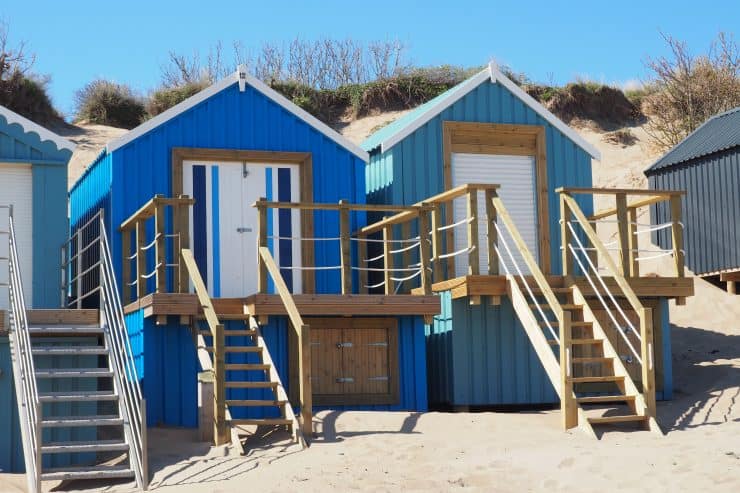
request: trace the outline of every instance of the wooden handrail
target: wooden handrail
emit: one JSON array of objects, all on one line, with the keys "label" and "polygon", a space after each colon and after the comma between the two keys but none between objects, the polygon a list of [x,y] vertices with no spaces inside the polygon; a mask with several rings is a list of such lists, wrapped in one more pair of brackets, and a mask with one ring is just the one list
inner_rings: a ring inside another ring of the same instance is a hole
[{"label": "wooden handrail", "polygon": [[298,339],[298,363],[299,385],[299,396],[302,420],[302,429],[304,436],[310,437],[312,433],[312,398],[311,365],[310,326],[304,323],[291,294],[285,283],[279,269],[268,248],[261,246],[259,250],[259,254],[267,271],[273,279],[274,285],[282,301]]},{"label": "wooden handrail", "polygon": [[661,190],[639,189],[611,188],[607,188],[569,187],[559,187],[555,189],[555,193],[578,194],[607,195],[619,194],[653,196],[662,196],[666,197],[678,195],[686,195],[686,190]]},{"label": "wooden handrail", "polygon": [[162,195],[156,195],[151,199],[149,200],[120,225],[119,230],[123,231],[134,227],[135,223],[140,220],[150,218],[155,215],[155,210],[158,205],[165,206],[193,205],[195,201],[194,199],[187,196],[175,197],[165,197]]},{"label": "wooden handrail", "polygon": [[215,379],[214,386],[214,439],[217,446],[231,441],[226,422],[225,364],[225,345],[224,326],[220,322],[216,313],[204,282],[198,268],[191,250],[182,248],[181,254],[183,261],[194,287],[197,296],[213,338],[213,355]]}]

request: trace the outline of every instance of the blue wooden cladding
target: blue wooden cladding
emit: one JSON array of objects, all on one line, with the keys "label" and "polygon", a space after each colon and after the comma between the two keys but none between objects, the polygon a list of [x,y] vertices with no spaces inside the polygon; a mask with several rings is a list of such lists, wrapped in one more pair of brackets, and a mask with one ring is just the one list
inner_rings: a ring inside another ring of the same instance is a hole
[{"label": "blue wooden cladding", "polygon": [[13,370],[10,356],[9,341],[7,336],[0,336],[0,396],[7,396],[0,407],[0,454],[0,472],[24,472],[25,468],[22,443],[20,426],[15,395],[13,376]]}]

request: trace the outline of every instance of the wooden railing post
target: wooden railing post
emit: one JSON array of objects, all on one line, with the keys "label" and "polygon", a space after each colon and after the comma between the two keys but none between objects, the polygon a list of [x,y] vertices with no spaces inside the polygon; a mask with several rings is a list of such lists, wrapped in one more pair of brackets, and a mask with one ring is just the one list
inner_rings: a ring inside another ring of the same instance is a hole
[{"label": "wooden railing post", "polygon": [[[173,214],[178,229],[174,232],[178,235],[178,250],[174,258],[180,259],[180,252],[184,249],[190,249],[189,239],[189,205],[178,205]],[[187,268],[182,261],[179,261],[178,277],[179,289],[180,294],[189,292],[189,286]],[[186,196],[181,196],[181,198],[189,198]]]},{"label": "wooden railing post", "polygon": [[154,205],[155,209],[155,266],[156,274],[155,276],[156,292],[163,293],[167,291],[166,280],[166,236],[164,206],[156,200]]},{"label": "wooden railing post", "polygon": [[215,333],[213,336],[213,353],[215,380],[214,390],[215,444],[220,445],[230,442],[230,436],[226,424],[226,416],[225,411],[226,407],[225,376],[225,344],[224,327],[221,323],[215,326]]},{"label": "wooden railing post", "polygon": [[434,282],[439,282],[443,280],[443,270],[442,259],[440,259],[442,244],[442,234],[439,228],[442,224],[441,211],[441,205],[437,203],[433,205],[431,213],[431,223],[432,253],[433,276]]},{"label": "wooden railing post", "polygon": [[477,189],[473,188],[467,192],[467,217],[470,219],[467,225],[468,253],[468,275],[479,275],[480,260],[478,226],[478,212]]},{"label": "wooden railing post", "polygon": [[430,228],[430,216],[431,211],[427,204],[422,203],[419,213],[419,243],[421,278],[421,287],[424,294],[428,295],[432,293],[430,266],[430,246],[428,240],[428,235]]},{"label": "wooden railing post", "polygon": [[486,222],[487,228],[487,247],[488,275],[499,275],[499,265],[498,255],[496,250],[497,244],[497,234],[496,223],[497,217],[495,208],[493,203],[493,199],[496,195],[496,191],[488,188],[485,192]]},{"label": "wooden railing post", "polygon": [[352,294],[352,276],[351,253],[350,226],[350,211],[345,200],[339,200],[340,245],[341,269],[341,284],[342,294]]},{"label": "wooden railing post", "polygon": [[562,391],[561,400],[561,410],[563,427],[567,430],[576,427],[578,423],[577,405],[574,396],[572,378],[572,338],[571,313],[568,311],[561,311],[559,329],[559,343],[560,353],[559,357],[561,374],[561,387]]},{"label": "wooden railing post", "polygon": [[638,238],[636,234],[637,230],[637,208],[631,206],[628,210],[628,228],[627,226],[629,256],[628,254],[629,264],[629,275],[632,277],[639,277],[639,262],[637,262],[639,246]]},{"label": "wooden railing post", "polygon": [[358,293],[363,294],[368,294],[368,271],[364,270],[370,265],[366,261],[368,257],[368,251],[366,239],[366,235],[362,233],[358,233],[357,236],[358,265],[360,268],[358,271]]},{"label": "wooden railing post", "polygon": [[643,394],[647,408],[651,416],[656,417],[655,375],[654,352],[654,343],[653,326],[652,309],[648,308],[643,308],[638,311],[640,322],[641,342],[642,378]]},{"label": "wooden railing post", "polygon": [[684,272],[685,258],[683,248],[683,231],[681,219],[682,214],[681,203],[681,195],[671,195],[670,200],[670,205],[672,228],[671,226],[673,253],[677,277],[684,277]]},{"label": "wooden railing post", "polygon": [[562,272],[564,276],[572,276],[574,273],[574,261],[569,248],[573,241],[572,232],[569,226],[569,223],[571,219],[571,210],[565,199],[565,192],[560,192],[560,215],[561,221],[560,225],[561,229],[561,246]]},{"label": "wooden railing post", "polygon": [[618,241],[620,257],[620,271],[623,276],[630,277],[630,247],[628,222],[629,222],[627,207],[627,195],[624,193],[615,193],[616,207],[616,215],[618,230]]},{"label": "wooden railing post", "polygon": [[[406,240],[410,239],[412,232],[411,225],[411,221],[408,221],[401,224],[400,227],[401,232],[400,234],[400,238]],[[412,250],[406,250],[401,253],[401,268],[410,268],[412,261]],[[404,249],[410,245],[407,243],[400,243],[399,246],[400,248]],[[417,216],[420,220],[420,214]]]},{"label": "wooden railing post", "polygon": [[[257,231],[258,243],[258,248],[267,247],[268,243],[267,238],[267,208],[262,202],[266,201],[266,198],[261,198],[257,201],[256,205],[258,213]],[[267,277],[267,268],[263,258],[258,253],[257,258],[258,265],[257,274],[257,287],[258,293],[264,294],[267,293],[268,280]]]},{"label": "wooden railing post", "polygon": [[146,244],[146,226],[145,221],[140,219],[135,222],[136,240],[135,238],[136,258],[136,285],[137,300],[143,298],[146,293],[146,279],[143,277],[146,273],[146,253],[143,249]]},{"label": "wooden railing post", "polygon": [[122,291],[123,305],[129,304],[132,300],[132,292],[133,286],[130,285],[132,281],[131,278],[131,261],[129,258],[131,255],[130,251],[131,249],[131,229],[125,229],[121,231],[122,251]]},{"label": "wooden railing post", "polygon": [[386,295],[393,294],[392,278],[392,274],[391,270],[394,264],[391,251],[392,249],[392,241],[393,237],[392,230],[392,226],[386,224],[383,228],[383,262],[384,270],[383,274],[384,284],[384,291]]},{"label": "wooden railing post", "polygon": [[312,409],[311,352],[311,339],[310,326],[305,324],[300,326],[298,335],[299,339],[299,387],[300,406],[302,421],[302,431],[305,437],[311,437],[313,432],[312,425]]}]

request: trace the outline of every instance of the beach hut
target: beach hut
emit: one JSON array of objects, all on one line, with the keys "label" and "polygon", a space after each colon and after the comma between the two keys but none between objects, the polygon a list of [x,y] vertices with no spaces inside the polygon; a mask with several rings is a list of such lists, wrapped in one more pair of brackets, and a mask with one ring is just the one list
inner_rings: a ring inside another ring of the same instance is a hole
[{"label": "beach hut", "polygon": [[[290,424],[292,413],[286,396],[317,407],[426,410],[425,350],[423,316],[436,308],[433,299],[423,306],[415,299],[398,309],[371,298],[353,298],[348,287],[359,274],[348,270],[356,248],[349,233],[366,224],[365,175],[367,153],[242,69],[109,143],[70,191],[72,235],[76,235],[96,215],[103,213],[127,317],[127,326],[143,384],[150,422],[191,427],[198,423],[197,372],[215,365],[217,402],[235,423]],[[307,360],[293,361],[299,353],[311,357],[313,378],[305,380]],[[209,354],[225,353],[225,360],[209,359]],[[225,344],[218,341],[219,330],[225,330]]]},{"label": "beach hut", "polygon": [[[599,159],[599,151],[530,96],[492,64],[475,75],[371,135],[361,146],[370,154],[365,178],[369,204],[413,204],[430,209],[431,289],[441,297],[442,311],[426,329],[429,403],[457,408],[534,405],[568,401],[571,385],[576,385],[578,399],[600,390],[586,384],[611,381],[622,385],[624,372],[640,380],[638,365],[611,325],[611,312],[598,302],[584,275],[590,262],[606,264],[609,289],[633,300],[637,310],[652,306],[650,322],[655,331],[658,396],[670,396],[670,345],[666,301],[674,292],[645,289],[649,282],[628,269],[634,252],[622,251],[624,258],[596,259],[606,250],[601,241],[588,234],[597,218],[626,224],[623,214],[633,210],[626,197],[645,191],[594,189],[592,182],[592,159]],[[594,217],[593,197],[596,193],[614,196],[624,207]],[[559,377],[561,363],[574,349],[577,379],[564,379],[562,393]],[[616,355],[630,361],[615,374],[597,366],[614,362],[605,356]],[[573,315],[571,345],[561,342],[564,312]],[[409,289],[418,293],[424,289],[416,279]],[[691,292],[690,281],[680,280],[686,294]],[[408,238],[400,229],[385,233]],[[614,289],[616,281],[627,290]],[[579,326],[589,331],[578,336]],[[631,416],[623,420],[648,419]]]},{"label": "beach hut", "polygon": [[[712,117],[664,155],[645,171],[650,188],[673,188],[687,191],[687,199],[681,204],[657,204],[652,207],[651,218],[653,226],[657,228],[666,223],[673,207],[681,206],[684,219],[686,254],[686,265],[697,275],[725,282],[729,292],[737,293],[736,282],[740,280],[740,195],[740,107]],[[667,249],[672,243],[671,232],[661,228],[653,234],[653,242]]]},{"label": "beach hut", "polygon": [[4,437],[0,444],[0,470],[13,472],[22,471],[24,466],[7,331],[9,326],[8,313],[9,306],[8,291],[9,274],[8,269],[8,216],[13,214],[25,302],[29,308],[58,308],[60,304],[59,288],[60,270],[60,249],[66,240],[68,232],[67,213],[67,165],[75,146],[71,142],[0,105],[0,232],[0,326],[0,395],[5,396],[4,404],[0,409],[0,434]]}]

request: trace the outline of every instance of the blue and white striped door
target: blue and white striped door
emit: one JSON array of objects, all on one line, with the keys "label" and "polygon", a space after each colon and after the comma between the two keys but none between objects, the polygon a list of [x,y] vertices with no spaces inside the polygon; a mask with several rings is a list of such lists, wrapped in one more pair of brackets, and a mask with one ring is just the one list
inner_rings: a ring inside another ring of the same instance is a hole
[{"label": "blue and white striped door", "polygon": [[[190,215],[191,246],[198,266],[212,296],[217,297],[241,297],[253,294],[257,291],[257,209],[251,206],[261,197],[276,201],[295,202],[300,201],[299,165],[277,165],[256,163],[184,161],[183,191],[196,200]],[[288,286],[295,293],[301,293],[301,244],[296,238],[301,236],[299,210],[271,210],[268,214],[268,244]]]}]

